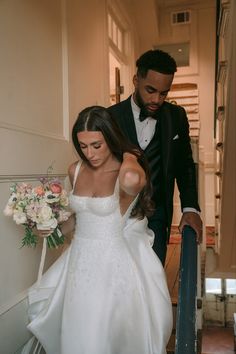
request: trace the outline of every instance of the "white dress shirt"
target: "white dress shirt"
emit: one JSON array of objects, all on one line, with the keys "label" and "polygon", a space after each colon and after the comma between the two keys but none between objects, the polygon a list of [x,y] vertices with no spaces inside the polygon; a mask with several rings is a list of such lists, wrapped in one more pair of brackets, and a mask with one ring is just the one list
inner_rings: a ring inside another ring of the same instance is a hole
[{"label": "white dress shirt", "polygon": [[134,101],[133,96],[131,96],[131,104],[136,130],[138,141],[140,146],[143,150],[147,147],[151,140],[155,132],[156,120],[150,117],[147,117],[144,121],[140,121],[139,118],[140,113],[140,109]]}]

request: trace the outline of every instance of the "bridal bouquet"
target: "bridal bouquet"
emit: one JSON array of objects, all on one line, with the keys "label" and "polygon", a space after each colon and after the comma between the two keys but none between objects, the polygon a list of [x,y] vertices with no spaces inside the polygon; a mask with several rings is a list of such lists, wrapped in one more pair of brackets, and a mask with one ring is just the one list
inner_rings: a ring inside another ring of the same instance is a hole
[{"label": "bridal bouquet", "polygon": [[60,181],[51,177],[44,177],[40,179],[40,184],[33,187],[32,185],[24,183],[12,185],[10,189],[11,194],[3,213],[7,216],[12,216],[15,222],[24,226],[25,232],[22,242],[22,246],[28,246],[35,247],[38,241],[36,230],[52,230],[52,233],[46,238],[48,248],[55,248],[64,243],[64,237],[60,229],[60,223],[67,220],[71,214],[65,209],[68,205],[68,198],[67,193],[63,188]]}]

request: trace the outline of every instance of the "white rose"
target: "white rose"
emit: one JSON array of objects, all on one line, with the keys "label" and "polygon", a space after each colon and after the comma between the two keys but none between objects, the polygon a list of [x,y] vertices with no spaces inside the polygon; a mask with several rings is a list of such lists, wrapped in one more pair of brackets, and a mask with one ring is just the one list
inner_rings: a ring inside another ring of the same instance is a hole
[{"label": "white rose", "polygon": [[54,218],[51,219],[46,221],[45,221],[41,223],[38,223],[36,226],[38,230],[47,230],[54,229],[56,228],[58,224],[56,219]]},{"label": "white rose", "polygon": [[38,222],[40,223],[44,223],[46,221],[50,220],[52,217],[52,211],[50,207],[46,205],[43,205],[40,211],[39,210],[38,218]]},{"label": "white rose", "polygon": [[19,210],[15,210],[13,214],[13,219],[16,223],[17,224],[22,224],[26,223],[27,219],[25,213]]}]

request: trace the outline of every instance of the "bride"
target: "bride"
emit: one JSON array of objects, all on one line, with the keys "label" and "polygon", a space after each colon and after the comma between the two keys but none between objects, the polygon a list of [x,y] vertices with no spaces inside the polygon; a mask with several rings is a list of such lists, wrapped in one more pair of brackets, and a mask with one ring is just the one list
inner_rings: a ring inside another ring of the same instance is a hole
[{"label": "bride", "polygon": [[[161,263],[149,244],[152,233],[147,227],[146,216],[152,211],[150,182],[143,155],[127,143],[106,109],[98,105],[84,109],[80,114],[74,125],[72,133],[73,142],[80,159],[69,167],[69,175],[72,186],[70,197],[70,204],[76,215],[75,233],[71,245],[43,276],[39,288],[35,284],[29,291],[29,313],[30,321],[28,327],[48,354],[166,354],[166,346],[172,330],[172,309],[164,271]],[[42,231],[41,236],[47,236],[48,232]],[[26,347],[23,352],[27,352]]]}]

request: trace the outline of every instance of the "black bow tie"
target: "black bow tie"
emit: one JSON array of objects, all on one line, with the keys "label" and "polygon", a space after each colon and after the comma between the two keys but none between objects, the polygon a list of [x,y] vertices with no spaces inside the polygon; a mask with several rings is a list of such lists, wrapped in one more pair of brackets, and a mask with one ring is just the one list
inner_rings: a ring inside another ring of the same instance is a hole
[{"label": "black bow tie", "polygon": [[147,111],[142,109],[142,107],[140,111],[139,119],[141,122],[148,118],[152,118],[156,120],[158,120],[158,118],[160,114],[160,108],[156,111],[154,115],[149,115]]}]

